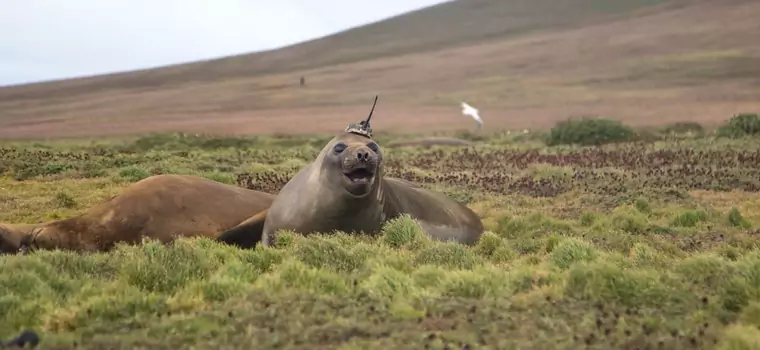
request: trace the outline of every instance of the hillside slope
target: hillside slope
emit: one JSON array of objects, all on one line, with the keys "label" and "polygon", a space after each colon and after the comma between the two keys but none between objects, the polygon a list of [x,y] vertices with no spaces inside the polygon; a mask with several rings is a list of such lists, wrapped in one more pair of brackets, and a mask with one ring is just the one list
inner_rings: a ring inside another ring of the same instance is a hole
[{"label": "hillside slope", "polygon": [[[0,88],[0,137],[59,136],[170,130],[242,132],[329,132],[366,113],[374,93],[381,94],[376,128],[416,130],[435,120],[435,129],[470,127],[468,121],[458,114],[458,102],[464,99],[481,109],[489,127],[542,127],[573,114],[606,114],[641,124],[686,119],[708,122],[745,110],[757,110],[760,49],[760,3],[750,0],[707,1],[691,0],[459,0],[438,5],[320,39],[272,51],[126,73]],[[307,87],[298,87],[299,76],[306,77]],[[320,123],[302,123],[307,117]]]}]

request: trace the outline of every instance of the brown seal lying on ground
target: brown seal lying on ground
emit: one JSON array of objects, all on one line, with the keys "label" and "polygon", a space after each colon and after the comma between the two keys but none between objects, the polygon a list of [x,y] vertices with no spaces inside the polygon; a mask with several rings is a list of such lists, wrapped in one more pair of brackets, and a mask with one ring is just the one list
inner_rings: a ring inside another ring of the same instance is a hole
[{"label": "brown seal lying on ground", "polygon": [[425,189],[403,180],[383,177],[383,156],[380,147],[371,137],[370,116],[358,125],[349,125],[346,131],[334,137],[322,150],[316,159],[298,172],[281,190],[268,210],[259,213],[245,222],[219,236],[220,241],[246,248],[254,247],[260,240],[264,245],[270,245],[277,230],[288,229],[303,234],[322,232],[329,233],[336,230],[352,233],[378,234],[385,222],[406,213],[417,221],[421,228],[433,238],[439,240],[451,240],[465,244],[472,244],[478,240],[484,229],[480,218],[466,206],[442,194]]},{"label": "brown seal lying on ground", "polygon": [[156,175],[131,184],[119,194],[75,217],[38,224],[0,224],[0,252],[15,253],[21,248],[42,249],[64,249],[82,251],[108,251],[118,242],[139,243],[143,237],[155,239],[165,243],[181,236],[201,236],[214,237],[248,219],[252,214],[268,209],[276,195],[225,184],[199,177],[184,175]]}]

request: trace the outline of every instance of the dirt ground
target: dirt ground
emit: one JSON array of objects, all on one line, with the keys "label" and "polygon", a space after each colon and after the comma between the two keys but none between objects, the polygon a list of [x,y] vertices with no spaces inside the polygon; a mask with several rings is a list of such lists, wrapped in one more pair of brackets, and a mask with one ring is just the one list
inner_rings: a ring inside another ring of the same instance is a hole
[{"label": "dirt ground", "polygon": [[[632,125],[642,126],[692,120],[708,126],[718,124],[740,112],[760,112],[760,1],[734,0],[719,2],[693,1],[672,1],[614,20],[589,21],[560,30],[540,30],[516,37],[434,49],[284,72],[260,70],[255,74],[225,77],[242,63],[224,61],[91,78],[0,88],[0,138],[38,138],[112,135],[162,131],[177,131],[249,134],[332,132],[366,116],[375,94],[380,94],[373,126],[379,132],[474,129],[476,123],[460,114],[459,101],[466,101],[481,110],[485,131],[512,129],[544,129],[570,116],[598,115],[622,120]],[[298,48],[250,57],[251,66],[276,56],[284,60]],[[301,75],[306,78],[306,86],[298,86]]]}]

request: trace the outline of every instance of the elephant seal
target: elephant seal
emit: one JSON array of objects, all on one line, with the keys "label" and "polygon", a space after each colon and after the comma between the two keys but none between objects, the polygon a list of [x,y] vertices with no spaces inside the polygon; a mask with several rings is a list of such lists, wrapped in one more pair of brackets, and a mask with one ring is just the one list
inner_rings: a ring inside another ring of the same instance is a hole
[{"label": "elephant seal", "polygon": [[368,118],[358,124],[350,124],[343,133],[339,134],[327,143],[314,161],[303,168],[282,188],[266,213],[260,213],[238,226],[220,235],[218,240],[245,248],[254,247],[258,242],[270,246],[277,230],[286,229],[303,234],[322,232],[327,233],[337,230],[350,233],[378,234],[385,222],[404,214],[408,214],[417,221],[421,228],[434,239],[455,241],[464,244],[472,244],[478,240],[484,229],[480,218],[466,206],[442,194],[425,189],[407,181],[383,177],[383,154],[378,144],[372,140],[369,122],[374,105]]},{"label": "elephant seal", "polygon": [[275,195],[225,184],[199,177],[184,175],[156,175],[127,186],[122,192],[106,201],[96,205],[76,217],[37,224],[0,224],[0,252],[14,253],[23,248],[40,249],[62,249],[80,251],[108,251],[118,242],[133,244],[139,243],[144,238],[151,238],[167,243],[180,236],[202,236],[213,237],[243,222],[253,214],[269,208]]}]

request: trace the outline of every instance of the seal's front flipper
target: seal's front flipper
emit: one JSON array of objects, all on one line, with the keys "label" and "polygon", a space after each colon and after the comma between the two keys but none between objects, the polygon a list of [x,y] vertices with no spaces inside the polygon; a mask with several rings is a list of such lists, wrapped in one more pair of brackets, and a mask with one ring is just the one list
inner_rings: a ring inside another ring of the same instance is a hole
[{"label": "seal's front flipper", "polygon": [[268,209],[265,209],[234,227],[222,233],[217,239],[222,242],[242,248],[253,248],[262,240],[263,229]]}]

